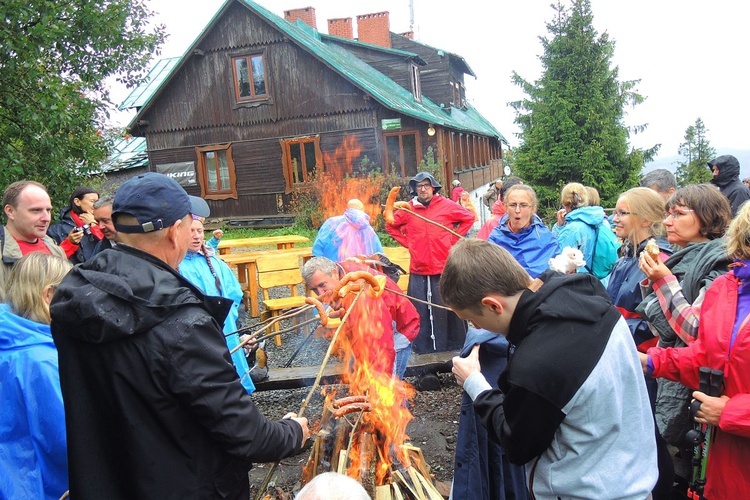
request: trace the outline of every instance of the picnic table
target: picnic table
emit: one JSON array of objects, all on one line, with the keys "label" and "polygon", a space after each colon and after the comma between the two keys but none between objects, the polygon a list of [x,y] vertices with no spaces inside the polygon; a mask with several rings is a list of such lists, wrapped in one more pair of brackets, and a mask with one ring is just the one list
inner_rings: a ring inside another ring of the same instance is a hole
[{"label": "picnic table", "polygon": [[[246,307],[251,317],[260,317],[258,296],[259,288],[256,263],[258,258],[264,256],[280,254],[296,254],[305,261],[312,257],[312,247],[304,247],[290,248],[286,248],[271,250],[264,250],[218,255],[228,265],[237,267],[238,280],[244,292],[245,302]],[[251,239],[261,239],[259,238],[248,238]]]},{"label": "picnic table", "polygon": [[264,246],[271,246],[276,245],[277,249],[285,249],[294,248],[296,243],[305,243],[309,242],[309,238],[298,235],[286,235],[282,236],[277,236],[257,237],[233,239],[221,239],[218,245],[219,255],[230,254],[232,248],[255,246],[257,247]]}]

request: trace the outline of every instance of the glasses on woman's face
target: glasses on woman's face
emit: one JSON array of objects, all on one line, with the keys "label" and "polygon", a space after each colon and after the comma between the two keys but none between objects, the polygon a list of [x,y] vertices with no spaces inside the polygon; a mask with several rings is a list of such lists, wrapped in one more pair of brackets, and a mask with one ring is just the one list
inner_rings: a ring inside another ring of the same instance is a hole
[{"label": "glasses on woman's face", "polygon": [[674,209],[670,211],[665,215],[665,219],[671,218],[674,220],[678,219],[689,214],[690,213],[695,211],[691,209]]},{"label": "glasses on woman's face", "polygon": [[619,218],[620,218],[631,215],[636,215],[638,214],[632,212],[615,209],[613,213],[614,217]]},{"label": "glasses on woman's face", "polygon": [[532,205],[525,203],[513,203],[508,205],[507,206],[508,209],[513,211],[520,210],[525,210],[530,209]]}]

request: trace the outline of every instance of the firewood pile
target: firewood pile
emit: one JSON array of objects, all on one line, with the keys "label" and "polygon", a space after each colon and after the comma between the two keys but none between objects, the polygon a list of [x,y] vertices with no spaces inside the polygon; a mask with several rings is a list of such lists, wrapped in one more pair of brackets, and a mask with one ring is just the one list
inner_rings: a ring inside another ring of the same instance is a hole
[{"label": "firewood pile", "polygon": [[332,471],[347,475],[359,481],[371,497],[377,500],[405,499],[420,500],[442,500],[443,496],[438,491],[433,481],[429,466],[424,457],[420,448],[404,443],[392,451],[391,456],[383,456],[382,445],[384,438],[382,431],[367,425],[365,417],[373,409],[366,396],[350,396],[334,400],[325,405],[321,421],[321,426],[314,440],[307,463],[303,468],[301,482],[303,486],[319,474]]}]

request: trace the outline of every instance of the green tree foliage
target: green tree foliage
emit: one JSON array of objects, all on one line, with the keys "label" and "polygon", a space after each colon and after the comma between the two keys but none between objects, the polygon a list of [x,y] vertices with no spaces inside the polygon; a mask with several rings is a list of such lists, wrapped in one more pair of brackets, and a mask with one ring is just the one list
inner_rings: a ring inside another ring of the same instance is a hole
[{"label": "green tree foliage", "polygon": [[707,130],[701,118],[696,119],[695,123],[686,129],[684,138],[685,142],[679,145],[678,153],[683,156],[684,161],[679,164],[675,173],[678,184],[682,186],[690,184],[697,184],[710,181],[712,177],[712,173],[707,167],[707,162],[717,155],[715,149],[711,147],[707,137]]},{"label": "green tree foliage", "polygon": [[[658,145],[647,150],[629,149],[628,140],[631,132],[622,122],[625,107],[638,105],[645,99],[634,90],[639,80],[619,82],[617,67],[610,67],[615,45],[606,32],[600,36],[592,26],[593,18],[589,0],[573,0],[569,10],[559,2],[554,6],[555,18],[546,26],[552,38],[540,37],[545,53],[540,57],[544,72],[539,80],[532,84],[514,72],[512,81],[522,88],[527,97],[511,104],[517,113],[515,121],[521,128],[521,145],[514,150],[514,173],[536,189],[540,199],[540,208],[556,206],[559,202],[559,191],[567,182],[578,182],[597,188],[605,205],[613,206],[620,193],[637,184],[639,174],[645,162],[651,160],[658,150]],[[644,129],[644,124],[631,131],[636,133]]]},{"label": "green tree foliage", "polygon": [[91,181],[90,177],[107,154],[105,141],[100,132],[110,103],[105,80],[112,77],[133,86],[142,76],[153,53],[163,40],[164,26],[148,26],[152,13],[146,6],[148,0],[3,0],[0,4],[0,16],[4,21],[0,27],[0,121],[0,189],[19,179],[32,179],[44,183],[50,192],[56,210],[67,204],[69,196],[76,186]]}]

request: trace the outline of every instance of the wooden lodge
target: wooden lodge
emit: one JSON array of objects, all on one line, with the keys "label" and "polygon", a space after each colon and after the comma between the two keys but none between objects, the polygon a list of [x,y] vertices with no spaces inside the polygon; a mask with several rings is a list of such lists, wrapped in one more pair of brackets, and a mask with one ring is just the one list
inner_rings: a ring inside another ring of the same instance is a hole
[{"label": "wooden lodge", "polygon": [[135,108],[138,112],[127,128],[130,135],[146,138],[149,169],[172,174],[190,193],[204,197],[211,207],[213,218],[270,220],[290,212],[291,194],[309,180],[315,170],[341,174],[375,168],[407,178],[414,175],[430,146],[443,168],[443,178],[448,185],[457,177],[469,191],[502,175],[502,136],[466,99],[463,76],[474,74],[462,57],[416,42],[408,35],[392,34],[387,12],[357,16],[358,39],[353,39],[352,19],[328,20],[329,35],[317,31],[313,7],[288,11],[283,19],[250,0],[227,0],[181,58],[161,60],[119,108]]}]

